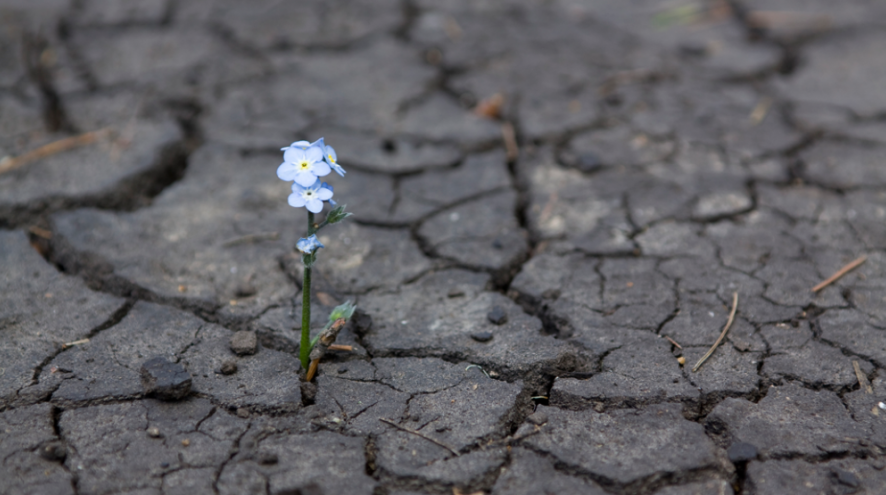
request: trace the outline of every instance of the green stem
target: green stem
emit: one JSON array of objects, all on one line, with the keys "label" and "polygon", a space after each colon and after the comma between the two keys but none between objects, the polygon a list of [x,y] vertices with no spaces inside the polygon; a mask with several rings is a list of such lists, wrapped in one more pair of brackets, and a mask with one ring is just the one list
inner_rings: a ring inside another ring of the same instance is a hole
[{"label": "green stem", "polygon": [[[311,319],[310,314],[311,292],[311,267],[305,266],[304,269],[302,291],[303,289],[302,316],[300,352],[300,359],[303,367],[307,370],[309,365],[309,358],[311,349],[310,340],[310,325]],[[314,214],[308,211],[308,236],[314,234]]]}]

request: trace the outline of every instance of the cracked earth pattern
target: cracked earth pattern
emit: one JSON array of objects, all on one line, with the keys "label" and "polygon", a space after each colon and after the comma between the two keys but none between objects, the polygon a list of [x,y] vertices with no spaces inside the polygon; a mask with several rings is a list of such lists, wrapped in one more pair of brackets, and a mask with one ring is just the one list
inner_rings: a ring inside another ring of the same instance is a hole
[{"label": "cracked earth pattern", "polygon": [[[886,329],[886,3],[866,0],[697,0],[609,2],[589,0],[258,0],[1,0],[0,5],[0,156],[18,156],[47,143],[103,128],[97,142],[62,150],[0,175],[0,494],[604,494],[625,495],[885,493],[886,481]],[[327,355],[313,384],[301,383],[297,358],[301,265],[293,249],[304,215],[285,204],[289,186],[275,178],[281,145],[322,136],[335,147],[349,175],[333,185],[354,218],[321,234],[324,248],[315,272],[315,325],[332,306],[350,298],[361,310],[338,339],[355,350]],[[177,363],[191,375],[191,392],[180,401],[148,397],[140,379],[141,364],[157,355]],[[697,373],[690,368],[716,339],[728,318],[734,292],[740,298],[736,318],[725,341]],[[817,294],[811,287],[862,254],[868,261]],[[237,356],[229,344],[237,331],[258,336],[258,352]]]}]

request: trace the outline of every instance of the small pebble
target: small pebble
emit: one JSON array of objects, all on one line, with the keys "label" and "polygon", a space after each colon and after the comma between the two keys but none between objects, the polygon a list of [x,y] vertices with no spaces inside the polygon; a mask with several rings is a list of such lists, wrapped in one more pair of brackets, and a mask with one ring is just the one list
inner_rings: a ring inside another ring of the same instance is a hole
[{"label": "small pebble", "polygon": [[232,360],[228,360],[223,363],[221,367],[220,372],[224,375],[230,375],[235,374],[238,370],[238,366],[236,362]]},{"label": "small pebble", "polygon": [[685,357],[681,356],[677,358],[678,363],[682,366],[683,365],[685,365],[686,361]]},{"label": "small pebble", "polygon": [[848,471],[834,467],[832,472],[837,482],[841,484],[852,488],[856,488],[860,485],[860,481],[858,477],[854,474]]},{"label": "small pebble", "polygon": [[340,374],[344,374],[348,372],[348,370],[347,366],[340,366],[337,370],[338,373]]},{"label": "small pebble", "polygon": [[548,422],[548,418],[546,414],[541,412],[534,412],[527,417],[527,421],[535,425],[542,425]]},{"label": "small pebble", "polygon": [[261,452],[256,455],[256,459],[259,464],[266,465],[270,465],[277,464],[279,460],[277,454],[272,453],[268,452]]},{"label": "small pebble", "polygon": [[257,290],[255,286],[250,282],[248,281],[244,281],[237,285],[235,292],[235,296],[238,298],[244,298],[252,296],[256,294]]},{"label": "small pebble", "polygon": [[447,295],[450,299],[451,298],[461,297],[465,295],[463,291],[459,289],[455,288],[451,289],[450,289]]},{"label": "small pebble", "polygon": [[258,342],[255,332],[243,330],[235,332],[231,337],[230,342],[230,347],[233,352],[238,355],[248,355],[255,354],[257,351]]},{"label": "small pebble", "polygon": [[487,313],[487,319],[491,322],[496,325],[502,325],[507,322],[508,318],[507,314],[500,306],[495,306],[492,310]]},{"label": "small pebble", "polygon": [[189,439],[185,439],[181,441],[181,443],[184,447],[188,447],[190,445],[190,441]]},{"label": "small pebble", "polygon": [[879,402],[878,405],[879,408],[885,410],[886,410],[886,403],[882,402]]},{"label": "small pebble", "polygon": [[479,331],[470,334],[471,338],[476,341],[484,343],[493,340],[493,333],[486,331]]},{"label": "small pebble", "polygon": [[190,375],[181,364],[171,362],[163,357],[155,357],[145,362],[140,369],[143,389],[146,395],[156,397],[162,400],[169,400],[173,401],[182,399],[190,393],[192,381]]},{"label": "small pebble", "polygon": [[67,453],[66,448],[61,442],[51,442],[44,446],[39,452],[40,456],[45,459],[51,461],[63,461],[66,457]]},{"label": "small pebble", "polygon": [[160,430],[156,427],[151,427],[147,429],[147,433],[150,437],[154,438],[158,438],[162,435],[161,434]]},{"label": "small pebble", "polygon": [[170,465],[170,463],[166,462],[162,462],[161,464],[160,462],[160,467],[163,468],[168,468]]},{"label": "small pebble", "polygon": [[239,417],[244,419],[249,417],[249,411],[245,408],[237,408],[236,415]]}]

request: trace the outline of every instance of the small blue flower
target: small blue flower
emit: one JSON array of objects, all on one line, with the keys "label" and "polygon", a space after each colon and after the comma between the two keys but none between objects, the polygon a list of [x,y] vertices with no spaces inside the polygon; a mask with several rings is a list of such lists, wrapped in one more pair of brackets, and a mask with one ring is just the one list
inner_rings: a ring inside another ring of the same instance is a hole
[{"label": "small blue flower", "polygon": [[325,145],[324,161],[337,173],[343,177],[346,172],[337,162],[337,156],[335,150],[331,146]]},{"label": "small blue flower", "polygon": [[333,206],[337,206],[337,202],[332,199],[331,198],[333,191],[333,187],[327,183],[323,182],[321,185],[322,190],[323,189],[328,189],[330,198],[325,200]]},{"label": "small blue flower", "polygon": [[312,144],[305,141],[299,141],[292,143],[289,147],[281,148],[284,152],[284,162],[277,168],[277,174],[280,179],[288,181],[293,180],[302,186],[307,187],[313,184],[317,177],[325,176],[331,172],[331,168],[325,161],[325,145],[322,138]]},{"label": "small blue flower", "polygon": [[316,249],[326,247],[317,239],[316,235],[312,235],[307,238],[300,238],[296,245],[299,250],[306,254],[312,254]]},{"label": "small blue flower", "polygon": [[333,193],[332,187],[325,183],[321,183],[319,179],[314,178],[314,182],[308,187],[304,187],[296,181],[292,186],[292,194],[289,195],[288,202],[292,207],[306,207],[309,212],[316,213],[320,212],[323,208],[323,201],[330,201],[332,197]]}]

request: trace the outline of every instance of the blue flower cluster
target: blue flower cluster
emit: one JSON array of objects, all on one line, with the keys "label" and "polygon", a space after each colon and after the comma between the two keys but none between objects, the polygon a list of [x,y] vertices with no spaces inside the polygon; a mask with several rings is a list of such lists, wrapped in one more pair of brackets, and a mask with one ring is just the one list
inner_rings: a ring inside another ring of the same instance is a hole
[{"label": "blue flower cluster", "polygon": [[301,238],[296,244],[297,248],[301,251],[306,254],[312,254],[316,249],[325,247],[318,239],[315,234],[305,238]]},{"label": "blue flower cluster", "polygon": [[288,146],[281,149],[284,153],[284,162],[277,168],[277,174],[280,179],[287,181],[294,181],[292,185],[292,193],[287,200],[292,207],[304,207],[312,213],[319,213],[323,208],[323,201],[327,201],[332,205],[337,204],[332,200],[333,188],[318,178],[328,175],[334,169],[339,175],[344,176],[346,172],[337,162],[337,156],[334,149],[330,146],[325,145],[323,137],[313,143],[305,141],[297,141]]}]

